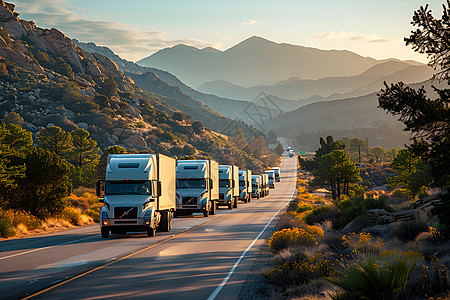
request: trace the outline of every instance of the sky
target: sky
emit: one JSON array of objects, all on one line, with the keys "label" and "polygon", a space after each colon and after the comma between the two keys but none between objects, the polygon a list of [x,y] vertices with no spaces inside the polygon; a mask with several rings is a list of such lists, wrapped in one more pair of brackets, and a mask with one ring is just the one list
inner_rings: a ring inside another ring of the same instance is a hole
[{"label": "sky", "polygon": [[414,28],[410,23],[415,10],[428,3],[435,17],[441,18],[443,0],[298,0],[135,0],[9,0],[14,4],[22,19],[33,20],[37,26],[44,28],[57,28],[71,38],[75,38],[83,42],[93,42],[99,45],[108,47],[123,58],[132,61],[137,61],[150,55],[161,49],[180,44],[184,44],[202,48],[210,46],[221,50],[225,50],[252,36],[260,36],[278,43],[286,43],[328,50],[330,49],[347,50],[377,59],[394,58],[427,62],[426,55],[416,53],[402,41]]}]

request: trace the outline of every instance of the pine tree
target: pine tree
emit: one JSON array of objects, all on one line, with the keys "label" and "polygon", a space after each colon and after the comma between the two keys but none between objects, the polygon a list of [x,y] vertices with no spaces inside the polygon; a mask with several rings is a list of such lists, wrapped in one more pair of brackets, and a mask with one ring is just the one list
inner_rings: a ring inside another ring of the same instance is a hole
[{"label": "pine tree", "polygon": [[38,145],[43,148],[49,150],[57,155],[62,158],[67,158],[70,153],[74,147],[72,140],[72,135],[68,132],[64,131],[64,130],[57,126],[47,127],[42,129],[37,135]]}]

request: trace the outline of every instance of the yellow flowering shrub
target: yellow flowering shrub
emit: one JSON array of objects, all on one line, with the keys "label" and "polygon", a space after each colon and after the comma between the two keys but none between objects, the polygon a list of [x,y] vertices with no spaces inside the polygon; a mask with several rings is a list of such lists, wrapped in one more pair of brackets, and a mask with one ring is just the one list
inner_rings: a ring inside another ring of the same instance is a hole
[{"label": "yellow flowering shrub", "polygon": [[275,232],[270,239],[268,244],[272,251],[277,252],[283,249],[293,246],[311,246],[318,245],[315,236],[306,230],[302,228],[293,227],[295,228],[286,228],[282,230]]}]

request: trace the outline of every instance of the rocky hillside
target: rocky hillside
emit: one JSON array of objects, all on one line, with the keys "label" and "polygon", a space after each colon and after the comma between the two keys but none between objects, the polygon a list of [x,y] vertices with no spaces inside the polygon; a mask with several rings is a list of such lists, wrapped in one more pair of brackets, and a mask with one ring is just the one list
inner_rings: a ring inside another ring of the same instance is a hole
[{"label": "rocky hillside", "polygon": [[[132,62],[122,59],[107,47],[98,46],[94,43],[84,43],[74,39],[77,46],[90,53],[96,52],[106,56],[117,64],[120,71],[127,73],[131,77],[140,88],[146,91],[163,95],[170,101],[172,106],[182,110],[186,109],[186,105],[193,106],[188,113],[194,117],[199,119],[206,123],[207,118],[219,121],[215,112],[211,113],[211,109],[225,116],[233,120],[241,120],[247,124],[251,124],[258,129],[262,129],[252,116],[259,114],[256,112],[265,112],[268,108],[257,103],[250,103],[246,101],[235,100],[216,96],[216,95],[199,92],[185,84],[175,76],[168,72],[156,68],[140,66]],[[248,137],[255,134],[250,128],[244,128],[244,134]],[[274,112],[275,117],[278,112]],[[199,102],[204,104],[202,107]]]},{"label": "rocky hillside", "polygon": [[[162,96],[158,94],[145,92],[135,85],[134,81],[120,71],[118,65],[105,56],[97,52],[89,53],[76,46],[72,40],[56,29],[43,29],[36,26],[33,22],[20,19],[18,13],[14,11],[14,5],[0,0],[0,121],[19,124],[33,133],[34,138],[41,128],[53,125],[59,126],[68,132],[77,128],[85,128],[98,143],[101,149],[114,145],[120,145],[133,152],[156,152],[179,156],[192,155],[196,157],[211,157],[222,163],[236,163],[242,168],[247,167],[259,172],[266,167],[266,163],[258,160],[232,145],[225,136],[203,127],[193,117],[181,112]],[[216,122],[216,131],[232,121],[215,112],[217,120],[224,120],[224,123]],[[240,123],[235,123],[234,126],[256,135],[261,133]]]}]

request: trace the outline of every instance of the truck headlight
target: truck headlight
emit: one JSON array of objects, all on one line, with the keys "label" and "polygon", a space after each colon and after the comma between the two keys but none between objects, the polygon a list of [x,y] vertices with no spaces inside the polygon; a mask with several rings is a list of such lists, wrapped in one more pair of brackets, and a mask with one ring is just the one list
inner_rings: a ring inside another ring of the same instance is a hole
[{"label": "truck headlight", "polygon": [[150,225],[153,213],[153,209],[150,209],[145,213],[144,218],[144,225],[148,225],[148,226]]},{"label": "truck headlight", "polygon": [[110,223],[108,215],[106,211],[102,211],[101,217],[102,221],[101,219],[102,226],[110,226]]}]

